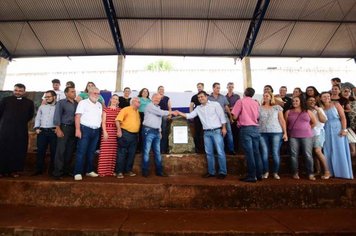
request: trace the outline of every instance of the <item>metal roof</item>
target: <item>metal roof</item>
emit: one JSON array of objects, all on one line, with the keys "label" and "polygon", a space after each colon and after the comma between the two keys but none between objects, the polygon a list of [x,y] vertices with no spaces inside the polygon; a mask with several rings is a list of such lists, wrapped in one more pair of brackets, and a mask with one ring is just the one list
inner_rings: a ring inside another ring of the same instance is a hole
[{"label": "metal roof", "polygon": [[236,57],[253,56],[287,56],[310,57],[356,57],[356,0],[215,0],[0,0],[0,56],[9,57],[94,55],[161,55],[232,56]]}]

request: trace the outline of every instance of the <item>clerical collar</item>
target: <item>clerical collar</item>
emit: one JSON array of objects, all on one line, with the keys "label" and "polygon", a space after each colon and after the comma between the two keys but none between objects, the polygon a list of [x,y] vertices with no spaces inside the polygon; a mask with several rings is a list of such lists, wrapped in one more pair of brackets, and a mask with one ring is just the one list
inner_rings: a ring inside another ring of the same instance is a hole
[{"label": "clerical collar", "polygon": [[17,100],[22,100],[22,97],[17,97]]}]

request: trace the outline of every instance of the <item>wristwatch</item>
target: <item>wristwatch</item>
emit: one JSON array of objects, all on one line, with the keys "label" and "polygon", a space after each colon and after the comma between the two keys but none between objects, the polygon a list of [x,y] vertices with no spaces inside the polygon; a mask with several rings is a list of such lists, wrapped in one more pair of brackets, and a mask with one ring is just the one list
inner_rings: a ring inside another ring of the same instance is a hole
[{"label": "wristwatch", "polygon": [[344,129],[341,131],[348,132],[348,130],[346,129]]}]

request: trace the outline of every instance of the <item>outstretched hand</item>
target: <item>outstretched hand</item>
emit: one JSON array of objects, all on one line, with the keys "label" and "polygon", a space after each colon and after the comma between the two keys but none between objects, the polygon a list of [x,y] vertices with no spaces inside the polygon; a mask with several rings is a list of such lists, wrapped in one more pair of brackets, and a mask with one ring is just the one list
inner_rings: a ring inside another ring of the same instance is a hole
[{"label": "outstretched hand", "polygon": [[172,115],[177,116],[179,115],[179,111],[177,110],[173,111],[172,110]]}]

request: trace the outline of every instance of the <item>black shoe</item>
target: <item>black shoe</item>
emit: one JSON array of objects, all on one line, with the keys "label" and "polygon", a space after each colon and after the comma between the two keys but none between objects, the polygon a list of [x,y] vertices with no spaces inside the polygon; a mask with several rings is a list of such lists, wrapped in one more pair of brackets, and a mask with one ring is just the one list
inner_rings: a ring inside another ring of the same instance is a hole
[{"label": "black shoe", "polygon": [[228,151],[228,155],[236,155],[236,152],[234,151]]},{"label": "black shoe", "polygon": [[263,180],[262,176],[258,177],[257,178],[258,181],[262,181]]},{"label": "black shoe", "polygon": [[256,183],[256,179],[248,178],[240,178],[242,179],[238,179],[243,182]]},{"label": "black shoe", "polygon": [[209,173],[204,174],[202,177],[205,178],[215,177],[216,176]]},{"label": "black shoe", "polygon": [[160,177],[169,177],[166,173],[162,172],[164,173],[156,174],[156,175]]},{"label": "black shoe", "polygon": [[149,175],[148,173],[142,173],[142,176],[147,178]]},{"label": "black shoe", "polygon": [[220,179],[225,179],[226,175],[222,174],[219,174],[217,178]]},{"label": "black shoe", "polygon": [[63,177],[59,176],[54,176],[52,177],[53,179],[58,181],[63,179]]},{"label": "black shoe", "polygon": [[74,177],[74,174],[70,172],[66,173],[65,172],[64,176],[73,177]]},{"label": "black shoe", "polygon": [[32,174],[30,175],[32,176],[36,176],[44,174],[40,171],[37,171]]}]

